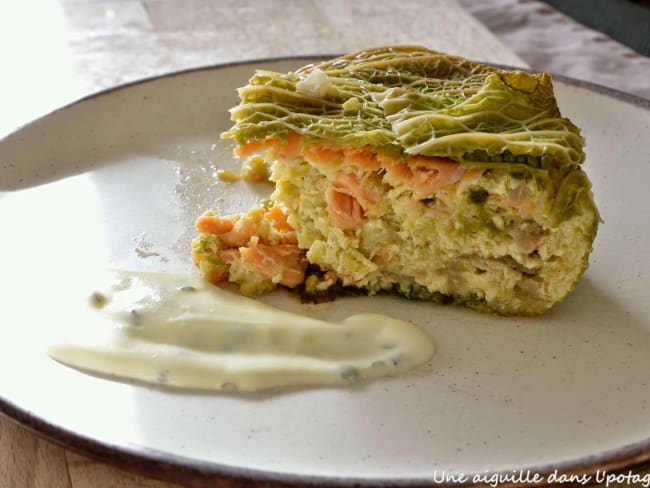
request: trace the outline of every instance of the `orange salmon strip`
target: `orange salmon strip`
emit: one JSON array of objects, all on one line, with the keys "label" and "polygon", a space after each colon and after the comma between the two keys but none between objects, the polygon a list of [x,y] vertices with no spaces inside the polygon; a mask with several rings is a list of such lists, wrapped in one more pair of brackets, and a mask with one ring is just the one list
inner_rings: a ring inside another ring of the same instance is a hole
[{"label": "orange salmon strip", "polygon": [[285,286],[294,287],[302,283],[305,278],[305,266],[303,262],[304,252],[295,245],[283,245],[273,246],[261,244],[253,246],[240,248],[240,255],[243,262],[257,273],[267,278],[271,279],[279,275],[280,279],[279,283]]},{"label": "orange salmon strip", "polygon": [[196,223],[196,227],[199,232],[219,235],[231,231],[235,225],[231,220],[215,216],[201,216]]}]

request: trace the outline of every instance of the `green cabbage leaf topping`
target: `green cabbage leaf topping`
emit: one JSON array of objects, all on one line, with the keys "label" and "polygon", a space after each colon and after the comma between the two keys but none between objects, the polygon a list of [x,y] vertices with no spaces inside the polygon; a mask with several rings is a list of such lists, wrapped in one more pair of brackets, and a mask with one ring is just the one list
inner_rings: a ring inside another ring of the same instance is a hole
[{"label": "green cabbage leaf topping", "polygon": [[331,60],[306,66],[289,73],[257,70],[246,86],[239,89],[240,103],[231,110],[232,128],[221,136],[242,145],[271,138],[283,138],[292,131],[302,135],[307,143],[352,146],[370,145],[377,151],[398,151],[402,154],[444,157],[463,162],[486,162],[515,163],[545,169],[552,165],[575,165],[584,162],[583,140],[577,127],[560,113],[554,96],[551,76],[547,73],[533,74],[521,71],[508,71],[415,46],[402,46],[365,50]]}]

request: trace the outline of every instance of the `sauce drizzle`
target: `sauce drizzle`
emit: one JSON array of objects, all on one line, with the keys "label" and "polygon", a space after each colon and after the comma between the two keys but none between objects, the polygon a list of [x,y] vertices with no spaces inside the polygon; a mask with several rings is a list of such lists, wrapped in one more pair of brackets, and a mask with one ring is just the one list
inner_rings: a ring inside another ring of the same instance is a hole
[{"label": "sauce drizzle", "polygon": [[434,352],[433,343],[425,332],[408,322],[373,313],[355,314],[337,323],[324,321],[288,312],[216,287],[199,278],[182,274],[119,271],[112,274],[112,281],[106,290],[92,292],[87,301],[88,323],[84,327],[98,327],[108,332],[106,337],[86,343],[75,340],[51,346],[48,352],[52,358],[70,366],[114,377],[180,388],[232,391],[249,391],[286,386],[344,385],[401,373],[426,362]]}]

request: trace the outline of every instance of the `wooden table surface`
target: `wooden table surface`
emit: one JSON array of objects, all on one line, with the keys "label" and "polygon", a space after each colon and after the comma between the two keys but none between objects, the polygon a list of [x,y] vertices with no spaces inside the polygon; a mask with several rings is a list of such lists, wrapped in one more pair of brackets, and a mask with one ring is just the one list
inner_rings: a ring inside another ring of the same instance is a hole
[{"label": "wooden table surface", "polygon": [[[401,0],[399,15],[395,15],[395,2],[382,0],[334,0],[327,2],[291,0],[254,1],[158,0],[23,0],[0,2],[0,53],[3,64],[3,88],[0,92],[0,135],[37,116],[84,95],[124,82],[181,69],[237,60],[291,55],[347,52],[374,45],[421,43],[435,49],[489,62],[525,66],[523,61],[453,0]],[[169,488],[178,485],[141,476],[86,457],[47,441],[0,415],[0,487],[38,488],[124,487]],[[243,22],[243,12],[257,12]]]}]

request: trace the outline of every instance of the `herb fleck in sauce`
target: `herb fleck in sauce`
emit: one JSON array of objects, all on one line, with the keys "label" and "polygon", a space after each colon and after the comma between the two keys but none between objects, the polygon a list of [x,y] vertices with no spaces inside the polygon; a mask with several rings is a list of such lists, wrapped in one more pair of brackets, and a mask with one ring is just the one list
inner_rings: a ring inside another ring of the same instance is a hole
[{"label": "herb fleck in sauce", "polygon": [[102,308],[107,302],[107,297],[103,294],[99,292],[93,292],[90,296],[89,300],[91,305],[96,308]]}]

